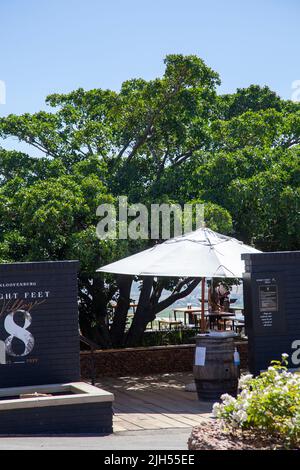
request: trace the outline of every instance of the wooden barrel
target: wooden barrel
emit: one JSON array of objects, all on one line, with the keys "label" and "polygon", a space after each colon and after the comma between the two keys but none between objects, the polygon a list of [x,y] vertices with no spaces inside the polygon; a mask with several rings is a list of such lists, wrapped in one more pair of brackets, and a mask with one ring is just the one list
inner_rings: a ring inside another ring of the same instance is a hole
[{"label": "wooden barrel", "polygon": [[196,387],[199,400],[218,400],[222,394],[227,393],[233,396],[237,395],[238,379],[239,372],[238,368],[234,363],[234,342],[232,337],[218,337],[200,336],[196,338],[196,344],[195,363],[193,369]]}]

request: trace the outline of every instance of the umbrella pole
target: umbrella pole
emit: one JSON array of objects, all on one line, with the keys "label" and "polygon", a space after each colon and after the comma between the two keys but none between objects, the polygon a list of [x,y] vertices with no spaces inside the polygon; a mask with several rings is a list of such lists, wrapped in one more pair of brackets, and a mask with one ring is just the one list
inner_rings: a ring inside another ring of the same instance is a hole
[{"label": "umbrella pole", "polygon": [[202,277],[201,284],[201,332],[204,333],[205,331],[205,277]]}]

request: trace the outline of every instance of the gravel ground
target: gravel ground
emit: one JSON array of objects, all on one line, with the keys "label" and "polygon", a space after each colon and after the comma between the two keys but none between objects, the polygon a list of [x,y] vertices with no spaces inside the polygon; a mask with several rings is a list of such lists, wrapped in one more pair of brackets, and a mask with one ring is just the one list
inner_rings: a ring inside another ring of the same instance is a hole
[{"label": "gravel ground", "polygon": [[232,434],[222,432],[217,422],[215,421],[209,421],[211,422],[204,423],[194,428],[188,442],[189,450],[269,450],[282,449],[278,442],[271,438],[263,436],[253,435],[253,432]]}]

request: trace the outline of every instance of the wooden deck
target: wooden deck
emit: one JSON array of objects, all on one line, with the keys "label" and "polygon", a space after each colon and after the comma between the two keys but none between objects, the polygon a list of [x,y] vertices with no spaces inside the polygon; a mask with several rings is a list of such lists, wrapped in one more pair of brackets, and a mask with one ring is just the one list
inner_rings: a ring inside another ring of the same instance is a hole
[{"label": "wooden deck", "polygon": [[176,428],[190,428],[198,424],[204,420],[210,419],[212,406],[212,403],[202,402],[197,399],[196,393],[185,391],[185,385],[194,381],[192,374],[182,373],[176,373],[141,377],[102,378],[97,381],[97,385],[102,388],[115,394],[114,411],[114,432]]}]

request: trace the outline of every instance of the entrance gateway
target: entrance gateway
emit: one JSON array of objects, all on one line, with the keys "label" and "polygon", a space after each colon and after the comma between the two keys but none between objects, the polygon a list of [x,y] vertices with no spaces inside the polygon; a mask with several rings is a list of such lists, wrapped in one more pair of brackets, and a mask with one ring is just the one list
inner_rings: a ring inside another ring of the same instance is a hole
[{"label": "entrance gateway", "polygon": [[112,407],[113,395],[100,389],[80,382],[80,360],[77,287],[77,273],[79,265],[78,261],[59,261],[51,262],[17,263],[0,265],[0,434],[73,433],[105,433],[112,432]]},{"label": "entrance gateway", "polygon": [[241,256],[245,261],[244,288],[245,316],[249,348],[249,365],[251,373],[256,374],[268,368],[272,360],[280,360],[283,353],[287,353],[289,357],[289,368],[296,369],[300,368],[300,251],[292,252],[278,252],[246,254]]}]

